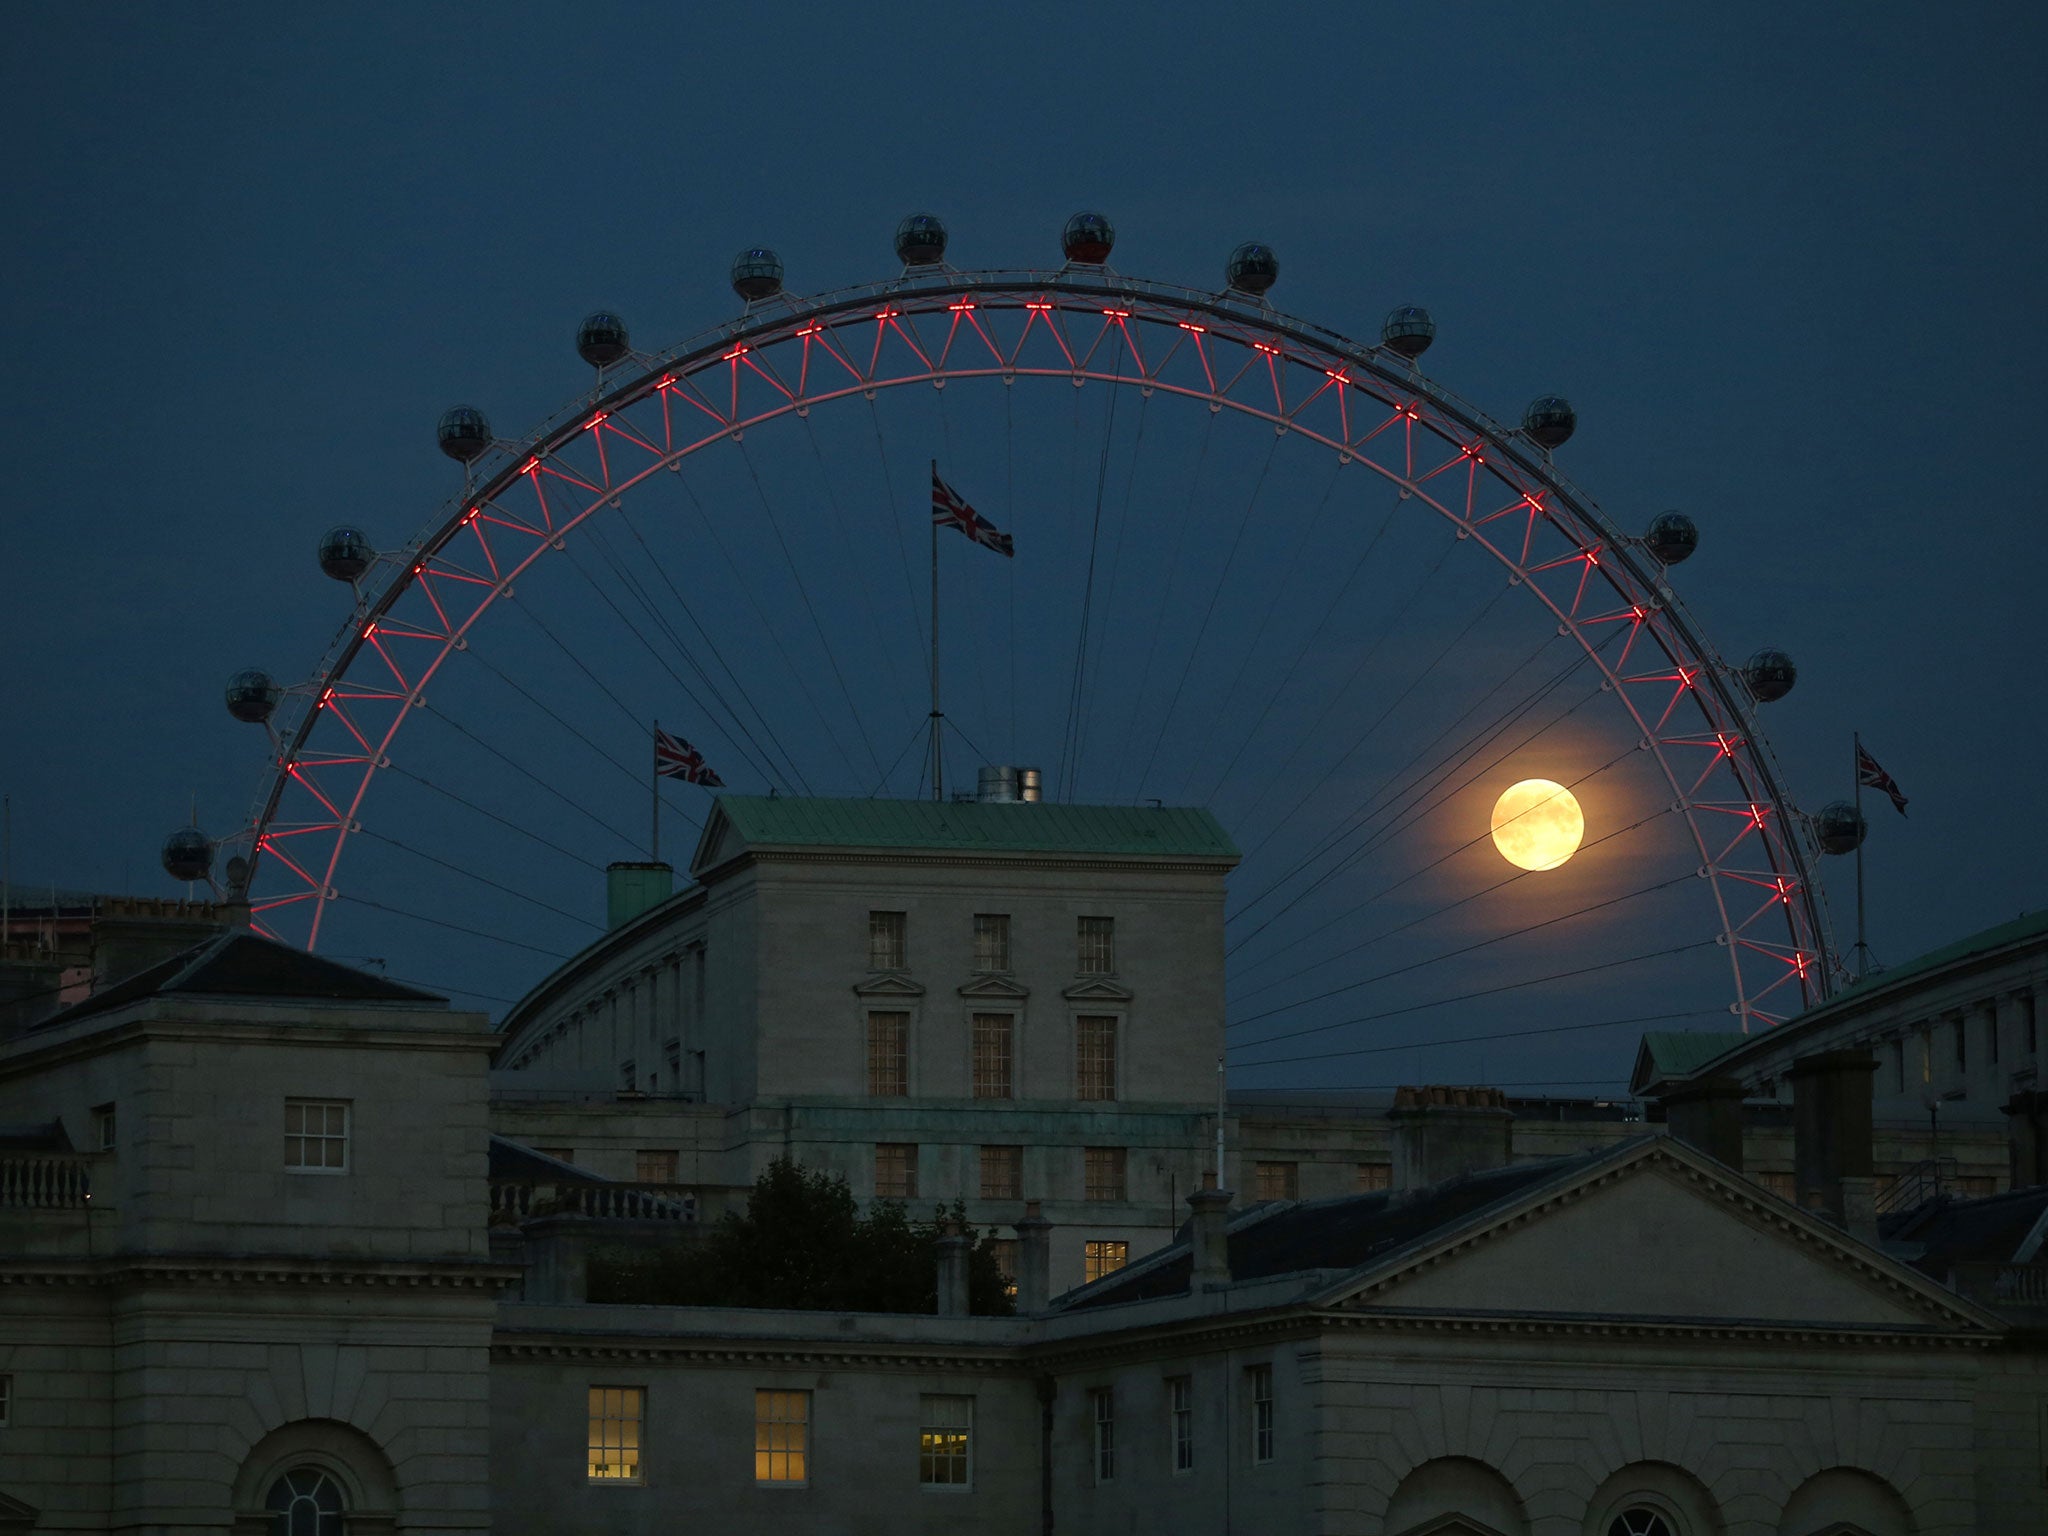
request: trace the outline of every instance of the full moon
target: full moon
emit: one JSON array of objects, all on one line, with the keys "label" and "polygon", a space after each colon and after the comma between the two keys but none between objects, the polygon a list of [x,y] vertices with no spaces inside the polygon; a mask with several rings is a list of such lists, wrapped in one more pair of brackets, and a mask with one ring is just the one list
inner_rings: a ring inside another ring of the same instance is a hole
[{"label": "full moon", "polygon": [[1497,849],[1507,861],[1523,869],[1535,871],[1553,869],[1565,863],[1579,848],[1584,832],[1584,817],[1578,801],[1566,787],[1547,779],[1529,779],[1514,784],[1501,794],[1491,814],[1491,833]]}]

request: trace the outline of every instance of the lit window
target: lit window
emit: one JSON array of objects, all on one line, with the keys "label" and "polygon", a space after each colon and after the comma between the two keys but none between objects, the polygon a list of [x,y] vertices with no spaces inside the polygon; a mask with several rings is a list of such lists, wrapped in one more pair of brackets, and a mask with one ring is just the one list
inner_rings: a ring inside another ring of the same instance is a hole
[{"label": "lit window", "polygon": [[1088,1147],[1084,1151],[1084,1197],[1091,1201],[1123,1201],[1126,1197],[1127,1151],[1123,1148]]},{"label": "lit window", "polygon": [[1192,1385],[1190,1376],[1176,1376],[1168,1380],[1174,1474],[1192,1472],[1194,1464]]},{"label": "lit window", "polygon": [[635,1181],[642,1183],[675,1184],[678,1174],[678,1152],[673,1149],[638,1149],[635,1154]]},{"label": "lit window", "polygon": [[1083,916],[1077,919],[1077,975],[1111,975],[1114,971],[1113,918],[1108,916]]},{"label": "lit window", "polygon": [[970,1396],[923,1394],[920,1400],[920,1484],[926,1487],[966,1490],[971,1484],[971,1438],[974,1399]]},{"label": "lit window", "polygon": [[808,1423],[811,1393],[805,1390],[755,1390],[756,1427],[755,1474],[757,1483],[800,1484],[807,1482]]},{"label": "lit window", "polygon": [[1115,1442],[1114,1397],[1112,1389],[1104,1388],[1090,1392],[1093,1419],[1095,1476],[1098,1483],[1112,1481],[1115,1474]]},{"label": "lit window", "polygon": [[1084,1282],[1092,1282],[1125,1267],[1128,1261],[1128,1242],[1121,1240],[1085,1240],[1084,1245]]},{"label": "lit window", "polygon": [[1359,1192],[1369,1192],[1389,1189],[1391,1185],[1391,1165],[1386,1163],[1362,1163],[1357,1166],[1356,1174],[1357,1180],[1356,1187]]},{"label": "lit window", "polygon": [[1020,1243],[1015,1239],[988,1239],[985,1243],[1003,1280],[1004,1294],[1014,1301],[1018,1295],[1017,1274]]},{"label": "lit window", "polygon": [[877,1198],[910,1199],[917,1197],[917,1144],[877,1144],[875,1148],[875,1181]]},{"label": "lit window", "polygon": [[1248,1368],[1251,1410],[1251,1449],[1253,1463],[1267,1463],[1274,1459],[1274,1407],[1272,1366],[1257,1365]]},{"label": "lit window", "polygon": [[1007,1013],[976,1013],[972,1020],[973,1062],[973,1097],[1007,1099],[1013,1096],[1012,1068],[1013,1054],[1012,1048],[1013,1016]]},{"label": "lit window", "polygon": [[1117,1097],[1116,1047],[1117,1019],[1113,1016],[1083,1016],[1076,1018],[1076,1096],[1082,1101],[1111,1101]]},{"label": "lit window", "polygon": [[1256,1198],[1261,1201],[1276,1200],[1292,1200],[1298,1198],[1298,1164],[1291,1161],[1262,1161],[1255,1164]]},{"label": "lit window", "polygon": [[875,1097],[907,1097],[908,1039],[909,1014],[903,1012],[874,1012],[867,1015],[868,1042],[868,1092]]},{"label": "lit window", "polygon": [[974,914],[974,969],[979,972],[1006,972],[1011,969],[1010,948],[1010,919],[1008,914]]},{"label": "lit window", "polygon": [[639,1387],[595,1386],[588,1389],[588,1415],[587,1480],[640,1482],[644,1389]]},{"label": "lit window", "polygon": [[1672,1527],[1660,1512],[1643,1506],[1636,1506],[1625,1510],[1614,1518],[1608,1528],[1607,1536],[1672,1536]]},{"label": "lit window", "polygon": [[1022,1146],[982,1146],[980,1150],[980,1198],[1012,1200],[1021,1198],[1021,1176]]},{"label": "lit window", "polygon": [[116,1105],[111,1102],[93,1108],[91,1112],[92,1132],[91,1145],[101,1152],[116,1151],[117,1141]]},{"label": "lit window", "polygon": [[346,1101],[288,1099],[285,1103],[285,1146],[284,1165],[289,1171],[339,1173],[347,1172],[350,1107]]},{"label": "lit window", "polygon": [[875,970],[901,970],[907,966],[907,914],[901,911],[871,911],[869,915],[869,968]]},{"label": "lit window", "polygon": [[344,1502],[341,1489],[325,1471],[312,1467],[301,1467],[285,1473],[270,1487],[265,1506],[271,1513],[270,1536],[342,1536],[344,1528]]}]

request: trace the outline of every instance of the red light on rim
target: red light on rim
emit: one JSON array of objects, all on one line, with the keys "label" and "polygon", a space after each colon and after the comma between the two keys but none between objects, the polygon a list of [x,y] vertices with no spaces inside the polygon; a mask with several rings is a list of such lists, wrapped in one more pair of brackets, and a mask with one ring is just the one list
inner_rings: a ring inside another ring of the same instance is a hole
[{"label": "red light on rim", "polygon": [[1273,345],[1256,341],[1251,344],[1255,350],[1270,356],[1281,356],[1281,349]]},{"label": "red light on rim", "polygon": [[536,474],[541,466],[541,460],[536,456],[528,461],[520,470],[520,474]]},{"label": "red light on rim", "polygon": [[1101,312],[1106,317],[1119,320],[1130,318],[1131,312],[1126,310],[1105,308]]},{"label": "red light on rim", "polygon": [[824,326],[814,323],[795,332],[795,336],[799,338],[807,338],[822,334]]},{"label": "red light on rim", "polygon": [[749,350],[744,344],[735,346],[732,350],[721,357],[722,361],[733,361],[745,355]]},{"label": "red light on rim", "polygon": [[590,429],[594,429],[608,419],[609,413],[601,411],[595,413],[588,424]]},{"label": "red light on rim", "polygon": [[1352,382],[1348,374],[1340,370],[1333,370],[1325,369],[1325,376],[1341,384]]},{"label": "red light on rim", "polygon": [[970,299],[948,304],[949,311],[960,312],[972,311],[977,307]]},{"label": "red light on rim", "polygon": [[1184,321],[1178,323],[1180,329],[1196,334],[1206,334],[1206,327]]},{"label": "red light on rim", "polygon": [[887,321],[899,317],[901,312],[886,306],[876,313],[874,318],[878,321]]},{"label": "red light on rim", "polygon": [[1024,306],[1027,310],[1043,312],[1052,310],[1055,306],[1050,301],[1026,301]]}]

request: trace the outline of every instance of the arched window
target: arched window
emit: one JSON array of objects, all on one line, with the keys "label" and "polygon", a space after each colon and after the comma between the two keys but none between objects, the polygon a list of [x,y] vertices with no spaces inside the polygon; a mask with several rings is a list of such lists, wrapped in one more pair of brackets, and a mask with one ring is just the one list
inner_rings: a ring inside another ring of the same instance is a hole
[{"label": "arched window", "polygon": [[266,1500],[265,1508],[272,1512],[271,1536],[344,1536],[342,1488],[324,1471],[313,1467],[300,1467],[286,1473],[273,1484]]},{"label": "arched window", "polygon": [[1646,1506],[1637,1505],[1625,1509],[1610,1522],[1607,1536],[1675,1536],[1672,1526],[1662,1513]]}]

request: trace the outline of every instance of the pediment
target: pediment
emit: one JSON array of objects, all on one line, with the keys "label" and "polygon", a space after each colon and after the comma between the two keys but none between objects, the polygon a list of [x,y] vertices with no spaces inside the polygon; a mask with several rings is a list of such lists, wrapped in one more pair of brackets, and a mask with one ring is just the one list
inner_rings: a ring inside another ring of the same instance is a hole
[{"label": "pediment", "polygon": [[1020,1002],[1029,997],[1029,989],[1006,976],[989,974],[979,976],[957,989],[960,996],[973,999],[989,999]]},{"label": "pediment", "polygon": [[1067,987],[1061,995],[1069,1001],[1087,1003],[1128,1003],[1135,996],[1130,990],[1106,978],[1092,978]]},{"label": "pediment", "polygon": [[906,999],[923,997],[925,990],[923,986],[906,976],[896,973],[884,973],[867,978],[853,987],[857,995],[867,998]]},{"label": "pediment", "polygon": [[733,825],[730,817],[714,798],[713,806],[700,836],[689,866],[689,872],[694,879],[704,871],[724,863],[742,851],[744,842]]},{"label": "pediment", "polygon": [[1578,1180],[1533,1186],[1526,1197],[1439,1239],[1420,1243],[1330,1297],[1339,1310],[1539,1316],[1668,1325],[1716,1325],[1839,1330],[1995,1331],[1998,1320],[1864,1245],[1762,1193],[1693,1152],[1660,1137],[1617,1159],[1595,1161]]}]

